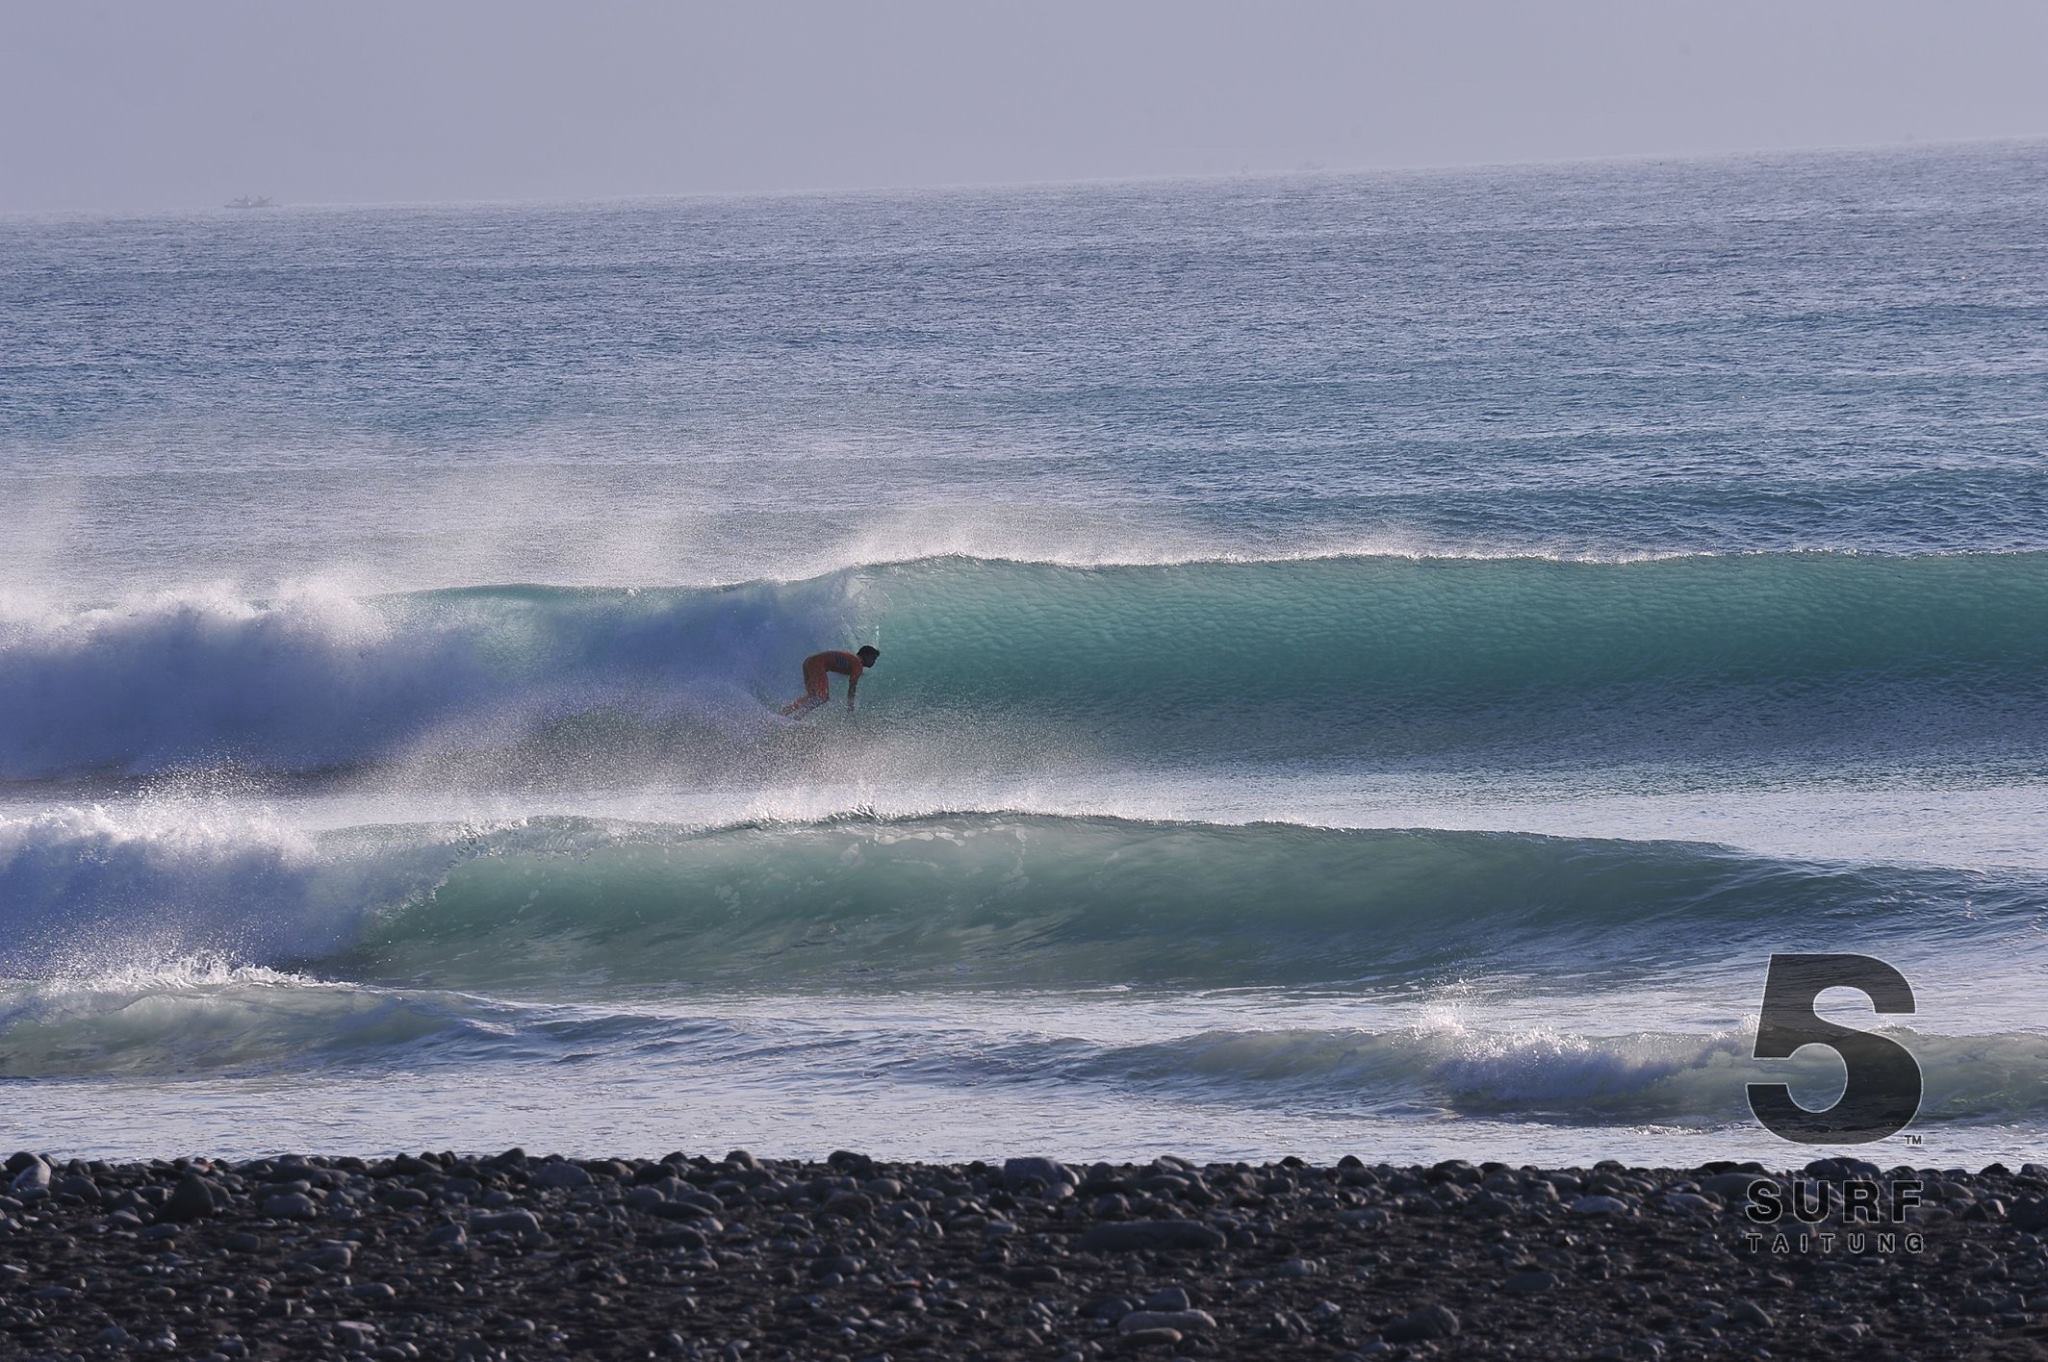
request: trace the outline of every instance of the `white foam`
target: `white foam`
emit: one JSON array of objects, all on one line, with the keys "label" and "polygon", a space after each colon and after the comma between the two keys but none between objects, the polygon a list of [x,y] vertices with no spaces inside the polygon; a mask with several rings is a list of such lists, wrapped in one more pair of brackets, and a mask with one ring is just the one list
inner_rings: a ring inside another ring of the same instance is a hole
[{"label": "white foam", "polygon": [[0,971],[85,988],[188,987],[220,982],[248,966],[319,956],[353,941],[367,915],[431,883],[452,857],[444,846],[423,837],[371,856],[323,850],[312,836],[270,813],[233,801],[167,797],[119,805],[65,805],[22,816],[0,816]]},{"label": "white foam", "polygon": [[504,745],[551,722],[604,709],[662,720],[759,727],[766,717],[756,693],[789,686],[778,664],[843,631],[833,620],[846,609],[846,593],[829,583],[793,599],[773,590],[672,597],[641,610],[622,597],[584,607],[571,597],[529,610],[516,601],[360,600],[324,583],[308,583],[266,602],[247,601],[221,585],[151,594],[80,610],[14,597],[0,599],[0,779],[244,763],[268,770],[314,770],[440,750]]}]

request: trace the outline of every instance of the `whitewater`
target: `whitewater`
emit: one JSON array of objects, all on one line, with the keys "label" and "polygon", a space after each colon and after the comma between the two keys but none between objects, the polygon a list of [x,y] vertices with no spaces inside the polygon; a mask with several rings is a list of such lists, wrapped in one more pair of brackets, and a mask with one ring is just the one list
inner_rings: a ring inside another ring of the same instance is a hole
[{"label": "whitewater", "polygon": [[[1940,1163],[2032,1158],[2048,1128],[2048,1031],[2038,1020],[2048,902],[2048,179],[2038,146],[2011,145],[1775,158],[921,194],[396,208],[0,223],[0,1139],[109,1157],[462,1146],[989,1157],[1019,1144],[1060,1154],[1656,1162],[1785,1154],[1746,1111],[1744,1084],[1784,1079],[1815,1106],[1841,1089],[1838,1060],[1750,1058],[1771,953],[1855,950],[1892,962],[1915,987],[1910,1018],[1830,994],[1823,1014],[1900,1037],[1926,1075],[1918,1134]],[[810,651],[878,644],[859,707],[781,718]]]}]

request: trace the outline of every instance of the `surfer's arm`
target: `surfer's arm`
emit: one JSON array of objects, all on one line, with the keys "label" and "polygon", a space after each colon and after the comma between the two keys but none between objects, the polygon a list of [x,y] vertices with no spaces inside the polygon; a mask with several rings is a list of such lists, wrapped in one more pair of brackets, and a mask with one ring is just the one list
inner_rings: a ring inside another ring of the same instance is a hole
[{"label": "surfer's arm", "polygon": [[855,708],[855,697],[859,678],[857,673],[849,677],[847,692],[847,701],[849,712],[853,712]]}]

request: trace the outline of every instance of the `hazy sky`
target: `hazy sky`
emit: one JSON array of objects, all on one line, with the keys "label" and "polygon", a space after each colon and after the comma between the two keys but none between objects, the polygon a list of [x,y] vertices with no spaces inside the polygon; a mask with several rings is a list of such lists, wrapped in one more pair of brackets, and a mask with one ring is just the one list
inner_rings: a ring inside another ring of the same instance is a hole
[{"label": "hazy sky", "polygon": [[630,0],[0,0],[0,211],[208,206],[243,192],[298,202],[591,197],[709,191],[1000,182],[1323,167],[1352,168],[2048,135],[2048,4],[2037,0],[1556,0],[1382,3],[1066,3],[1062,0],[693,4]]}]

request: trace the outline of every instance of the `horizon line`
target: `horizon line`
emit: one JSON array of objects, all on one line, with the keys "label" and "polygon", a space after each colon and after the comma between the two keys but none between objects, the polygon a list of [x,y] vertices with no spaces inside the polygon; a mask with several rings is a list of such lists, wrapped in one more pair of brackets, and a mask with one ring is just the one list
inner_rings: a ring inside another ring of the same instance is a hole
[{"label": "horizon line", "polygon": [[[1119,186],[1326,178],[1391,177],[1673,162],[1694,163],[1810,157],[1859,153],[1939,151],[1979,147],[2024,146],[2048,142],[2048,132],[1985,137],[1941,138],[1668,152],[1631,152],[1411,164],[1331,165],[1309,162],[1290,167],[1243,168],[1233,171],[1157,172],[1063,178],[999,180],[942,180],[861,185],[820,185],[771,188],[620,191],[592,195],[303,200],[233,210],[223,203],[111,208],[44,208],[0,209],[0,219],[131,219],[236,212],[426,208],[583,206],[701,200],[888,197],[1009,192],[1022,193]],[[271,197],[261,191],[244,190],[244,196]]]}]

